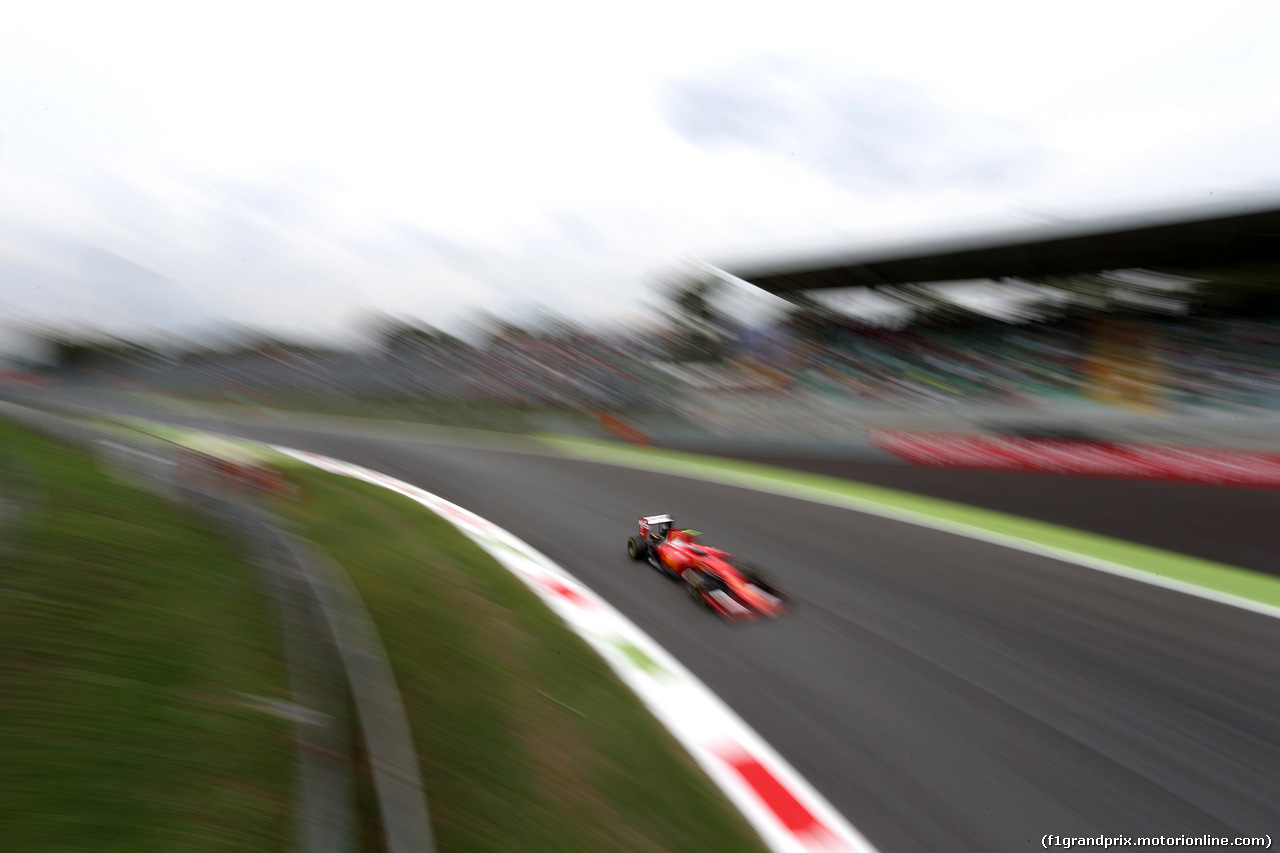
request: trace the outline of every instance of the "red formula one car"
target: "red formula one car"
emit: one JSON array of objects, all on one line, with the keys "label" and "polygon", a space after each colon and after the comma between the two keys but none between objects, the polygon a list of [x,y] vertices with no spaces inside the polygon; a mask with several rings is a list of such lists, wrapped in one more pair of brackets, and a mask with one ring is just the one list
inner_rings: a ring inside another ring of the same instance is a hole
[{"label": "red formula one car", "polygon": [[639,517],[639,535],[628,538],[627,553],[634,560],[647,559],[655,568],[683,582],[689,595],[696,601],[728,619],[749,620],[764,616],[775,617],[787,611],[785,598],[756,570],[744,564],[727,551],[705,546],[696,541],[697,531],[676,529],[671,515]]}]

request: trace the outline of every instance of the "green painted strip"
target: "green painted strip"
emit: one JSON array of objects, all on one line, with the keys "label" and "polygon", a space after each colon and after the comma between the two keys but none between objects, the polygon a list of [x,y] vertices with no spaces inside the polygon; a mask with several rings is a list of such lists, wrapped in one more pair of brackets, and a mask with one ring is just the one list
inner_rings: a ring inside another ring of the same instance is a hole
[{"label": "green painted strip", "polygon": [[626,656],[634,666],[653,677],[665,676],[669,675],[666,669],[636,645],[621,637],[613,637],[608,641]]},{"label": "green painted strip", "polygon": [[1087,565],[1098,561],[1150,577],[1151,581],[1171,587],[1186,584],[1280,609],[1280,578],[1241,568],[1047,523],[938,499],[837,478],[685,452],[635,447],[611,442],[540,435],[540,440],[561,453],[589,460],[716,481],[852,508],[939,528],[1016,547],[1026,547]]}]

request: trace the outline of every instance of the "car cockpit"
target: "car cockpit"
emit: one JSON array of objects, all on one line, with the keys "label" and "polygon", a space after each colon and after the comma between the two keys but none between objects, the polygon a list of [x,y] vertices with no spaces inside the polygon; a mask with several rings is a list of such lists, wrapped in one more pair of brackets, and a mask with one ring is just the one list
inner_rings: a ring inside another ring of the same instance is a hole
[{"label": "car cockpit", "polygon": [[651,547],[664,543],[674,526],[674,519],[668,515],[661,515],[643,519],[646,527],[646,540]]}]

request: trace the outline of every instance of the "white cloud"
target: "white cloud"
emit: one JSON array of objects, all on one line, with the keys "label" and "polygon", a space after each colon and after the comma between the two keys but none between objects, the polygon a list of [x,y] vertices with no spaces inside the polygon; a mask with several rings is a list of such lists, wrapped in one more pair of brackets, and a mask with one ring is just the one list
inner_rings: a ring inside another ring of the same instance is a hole
[{"label": "white cloud", "polygon": [[633,8],[578,2],[428,5],[386,2],[342,9],[297,3],[228,3],[202,8],[162,3],[25,4],[8,11],[0,37],[0,171],[0,302],[17,315],[170,327],[227,317],[295,332],[333,334],[363,308],[420,313],[437,322],[457,322],[471,311],[541,301],[583,318],[640,316],[650,311],[649,281],[690,256],[716,262],[841,247],[855,249],[953,230],[1016,224],[1024,210],[1080,216],[1157,201],[1183,204],[1280,183],[1274,152],[1280,116],[1280,57],[1273,49],[1280,11],[1260,1],[1201,6],[1088,2],[1058,8],[1018,2],[913,2],[865,7],[807,0],[781,7],[666,1]]},{"label": "white cloud", "polygon": [[976,115],[965,115],[940,104],[923,86],[851,68],[830,68],[784,56],[729,65],[698,77],[670,80],[665,100],[666,114],[673,127],[691,143],[713,151],[743,147],[787,159],[854,193],[879,196],[892,191],[917,190],[936,191],[958,186],[991,187],[1010,184],[1035,167],[1039,146],[1018,126]]}]

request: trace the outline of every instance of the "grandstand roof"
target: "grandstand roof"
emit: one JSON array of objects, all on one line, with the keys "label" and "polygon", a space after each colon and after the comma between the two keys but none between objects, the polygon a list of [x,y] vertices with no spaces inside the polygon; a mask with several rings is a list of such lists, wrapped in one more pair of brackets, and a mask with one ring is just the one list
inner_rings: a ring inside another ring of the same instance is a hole
[{"label": "grandstand roof", "polygon": [[1136,269],[1192,270],[1248,262],[1280,260],[1280,207],[1251,208],[1211,217],[1166,213],[1057,226],[1013,234],[993,235],[942,244],[936,241],[849,257],[779,263],[750,269],[729,269],[734,275],[774,294],[815,289],[1003,278],[1035,278],[1105,270]]}]

